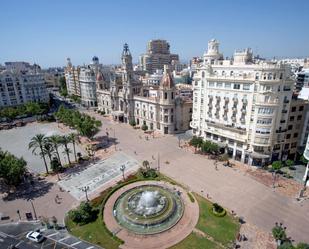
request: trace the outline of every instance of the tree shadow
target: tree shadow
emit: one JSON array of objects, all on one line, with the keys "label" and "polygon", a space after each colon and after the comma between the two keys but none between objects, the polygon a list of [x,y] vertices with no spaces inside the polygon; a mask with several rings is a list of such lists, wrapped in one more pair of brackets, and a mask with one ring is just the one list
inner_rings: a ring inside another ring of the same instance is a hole
[{"label": "tree shadow", "polygon": [[48,193],[54,184],[52,182],[48,182],[47,180],[39,178],[33,178],[25,181],[18,186],[14,192],[10,192],[7,196],[2,199],[5,201],[12,201],[18,199],[23,199],[27,200],[36,198],[41,197]]}]

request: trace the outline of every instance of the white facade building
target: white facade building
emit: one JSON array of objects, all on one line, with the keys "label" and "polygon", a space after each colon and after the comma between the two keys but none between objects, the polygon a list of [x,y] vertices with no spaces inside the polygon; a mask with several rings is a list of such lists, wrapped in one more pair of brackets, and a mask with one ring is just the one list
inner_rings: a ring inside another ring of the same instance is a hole
[{"label": "white facade building", "polygon": [[215,40],[211,40],[208,45],[208,51],[204,55],[204,62],[197,67],[193,85],[194,89],[193,102],[193,115],[191,124],[194,134],[217,143],[234,159],[252,165],[264,165],[272,160],[286,159],[287,155],[282,153],[283,149],[289,108],[293,90],[294,81],[291,77],[290,68],[287,64],[275,63],[260,61],[253,61],[252,51],[249,49],[239,52],[235,52],[233,60],[223,60],[223,56],[219,51],[219,43]]},{"label": "white facade building", "polygon": [[11,69],[9,70],[5,70],[0,73],[0,107],[16,106],[30,102],[46,102],[49,100],[49,96],[44,79],[44,75],[36,70],[20,71]]}]

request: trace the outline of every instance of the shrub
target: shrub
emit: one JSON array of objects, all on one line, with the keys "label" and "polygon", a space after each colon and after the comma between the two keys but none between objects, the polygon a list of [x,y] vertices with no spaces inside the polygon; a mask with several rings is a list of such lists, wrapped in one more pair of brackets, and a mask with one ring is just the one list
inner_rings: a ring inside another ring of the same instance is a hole
[{"label": "shrub", "polygon": [[195,201],[195,200],[191,193],[188,192],[187,194],[191,202],[194,203]]},{"label": "shrub", "polygon": [[143,124],[141,128],[143,131],[147,131],[148,130],[148,126],[145,124]]},{"label": "shrub", "polygon": [[277,171],[281,169],[282,167],[282,162],[280,161],[274,161],[272,164],[272,169]]},{"label": "shrub", "polygon": [[72,220],[74,222],[81,225],[89,223],[95,220],[96,220],[98,214],[98,210],[93,208],[90,204],[89,202],[81,202],[80,206],[76,209],[69,212],[69,216]]},{"label": "shrub", "polygon": [[137,126],[136,125],[136,124],[135,120],[132,120],[128,123],[133,127]]},{"label": "shrub", "polygon": [[280,225],[276,224],[276,225],[272,230],[272,234],[276,241],[277,240],[285,241],[287,240],[287,236],[284,228],[281,223]]},{"label": "shrub", "polygon": [[213,203],[211,210],[211,211],[214,215],[218,217],[222,217],[226,215],[226,212],[224,208],[218,204],[217,203]]},{"label": "shrub", "polygon": [[286,160],[285,163],[286,166],[290,167],[294,165],[294,161],[292,160]]}]

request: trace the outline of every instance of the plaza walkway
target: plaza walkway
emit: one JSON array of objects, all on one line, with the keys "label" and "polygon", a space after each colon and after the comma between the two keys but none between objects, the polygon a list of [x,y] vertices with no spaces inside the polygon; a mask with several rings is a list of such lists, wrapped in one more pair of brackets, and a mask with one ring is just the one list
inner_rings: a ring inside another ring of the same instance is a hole
[{"label": "plaza walkway", "polygon": [[233,210],[238,216],[242,216],[247,221],[270,233],[275,222],[283,222],[287,229],[288,236],[290,236],[296,241],[304,241],[309,243],[309,202],[307,201],[300,203],[294,199],[282,196],[264,185],[236,170],[219,165],[216,171],[212,161],[203,156],[194,154],[178,147],[178,141],[176,137],[172,136],[167,136],[153,139],[150,135],[147,141],[140,130],[136,130],[125,124],[118,124],[98,115],[92,114],[103,121],[103,127],[99,135],[105,135],[106,129],[107,128],[112,138],[114,130],[118,143],[116,147],[140,161],[147,160],[155,167],[157,166],[157,156],[160,152],[160,169],[162,172],[187,186],[193,191],[197,192],[205,196],[208,194],[212,200],[221,204],[230,210]]}]

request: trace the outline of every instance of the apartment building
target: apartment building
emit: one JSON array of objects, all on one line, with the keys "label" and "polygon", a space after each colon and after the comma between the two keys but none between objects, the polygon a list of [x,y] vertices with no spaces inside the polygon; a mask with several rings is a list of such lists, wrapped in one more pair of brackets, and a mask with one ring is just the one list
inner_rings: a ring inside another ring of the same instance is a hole
[{"label": "apartment building", "polygon": [[[0,72],[0,107],[16,106],[30,102],[46,102],[49,100],[49,96],[44,79],[44,75],[40,72],[40,68],[36,65],[30,68],[30,64],[22,62],[17,64],[10,61],[9,65],[9,69],[4,69],[6,70]],[[29,66],[27,69],[25,65]]]},{"label": "apartment building", "polygon": [[196,72],[193,83],[193,113],[191,125],[194,134],[208,140],[215,142],[234,159],[250,165],[262,166],[273,160],[285,160],[288,156],[284,149],[288,118],[294,84],[289,65],[282,63],[254,60],[252,51],[248,49],[234,52],[233,59],[225,59],[219,50],[219,41],[211,40],[208,44],[208,49],[203,58],[203,62],[196,67]]},{"label": "apartment building", "polygon": [[149,73],[153,73],[158,69],[163,70],[164,66],[165,65],[169,65],[171,69],[172,64],[174,65],[178,65],[179,60],[179,56],[176,54],[171,54],[170,51],[170,47],[169,43],[165,40],[152,40],[148,42],[147,47],[147,51],[145,54],[141,55],[139,59],[140,63],[140,68],[145,71]]}]

